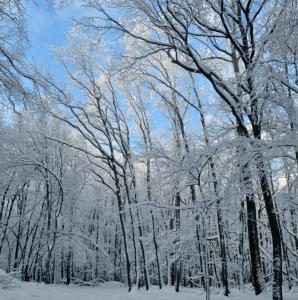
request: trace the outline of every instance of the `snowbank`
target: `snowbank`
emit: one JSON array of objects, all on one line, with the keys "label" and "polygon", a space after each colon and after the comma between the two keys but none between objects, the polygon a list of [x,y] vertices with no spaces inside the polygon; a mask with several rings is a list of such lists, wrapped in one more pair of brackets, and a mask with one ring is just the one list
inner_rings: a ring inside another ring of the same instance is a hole
[{"label": "snowbank", "polygon": [[16,287],[18,287],[21,285],[21,281],[16,278],[15,275],[16,277],[18,273],[14,272],[10,273],[6,273],[4,270],[0,269],[0,289],[8,289]]}]

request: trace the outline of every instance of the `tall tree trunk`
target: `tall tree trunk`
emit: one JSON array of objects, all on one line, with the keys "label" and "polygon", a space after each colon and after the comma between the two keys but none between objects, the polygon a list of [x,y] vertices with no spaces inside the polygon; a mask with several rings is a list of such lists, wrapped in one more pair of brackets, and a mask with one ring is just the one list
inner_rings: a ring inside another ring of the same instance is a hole
[{"label": "tall tree trunk", "polygon": [[[153,242],[154,246],[156,263],[157,266],[158,280],[159,287],[161,290],[162,286],[161,274],[160,265],[158,251],[158,245],[156,237],[155,220],[154,215],[152,209],[150,209],[151,218],[152,224],[152,230]],[[148,201],[151,202],[152,202],[151,186],[151,163],[150,159],[147,159],[146,165],[147,167],[146,173],[147,191]]]},{"label": "tall tree trunk", "polygon": [[282,257],[281,232],[278,225],[278,220],[275,207],[266,173],[263,158],[261,153],[258,153],[256,159],[256,164],[260,181],[262,193],[268,218],[271,231],[273,252],[273,269],[272,288],[272,292],[273,300],[283,300],[282,287]]},{"label": "tall tree trunk", "polygon": [[244,289],[244,234],[245,230],[244,219],[244,201],[241,201],[241,206],[239,216],[239,222],[241,227],[239,237],[239,258],[240,262],[239,275],[239,282],[240,290],[243,291]]},{"label": "tall tree trunk", "polygon": [[[223,225],[223,221],[221,207],[222,204],[218,189],[218,181],[216,173],[215,167],[212,156],[209,157],[209,162],[213,184],[213,188],[216,199],[216,205],[217,219],[219,235],[220,250],[220,254],[222,267],[222,281],[224,289],[225,289],[224,294],[226,297],[230,293],[228,285],[228,273],[227,262],[226,249]],[[194,79],[192,74],[190,74],[192,80],[193,88],[196,97],[199,114],[205,142],[207,147],[209,147],[210,143],[206,124],[201,102],[197,88],[196,90]]]},{"label": "tall tree trunk", "polygon": [[[262,271],[261,260],[259,246],[258,228],[257,227],[256,211],[255,196],[253,190],[252,180],[252,176],[249,165],[249,161],[242,161],[248,158],[246,146],[240,145],[237,150],[239,157],[240,172],[241,174],[240,178],[242,191],[245,195],[246,206],[247,212],[247,226],[249,242],[250,258],[252,277],[252,282],[256,295],[262,293],[264,282]],[[232,51],[232,59],[235,77],[237,81],[237,95],[240,97],[241,88],[239,84],[239,66],[236,54],[235,48],[231,45]],[[237,124],[237,134],[240,139],[247,138],[246,134],[243,130],[241,125],[238,119]],[[240,114],[240,119],[243,121],[242,111]],[[235,27],[232,28],[235,30]]]},{"label": "tall tree trunk", "polygon": [[131,273],[131,266],[128,251],[127,239],[126,234],[124,219],[123,208],[122,202],[120,189],[120,185],[117,172],[116,170],[116,166],[113,165],[115,177],[116,191],[117,202],[118,206],[118,210],[120,222],[123,238],[125,256],[126,260],[126,265],[127,277],[128,291],[130,292],[132,288]]},{"label": "tall tree trunk", "polygon": [[175,264],[174,262],[175,270],[174,272],[175,276],[175,291],[179,293],[180,288],[181,270],[181,266],[180,247],[180,234],[181,220],[180,211],[179,209],[181,204],[181,200],[180,193],[178,192],[176,193],[175,202],[175,207],[177,208],[175,212],[175,222],[176,220],[175,229],[176,233],[175,248]]}]

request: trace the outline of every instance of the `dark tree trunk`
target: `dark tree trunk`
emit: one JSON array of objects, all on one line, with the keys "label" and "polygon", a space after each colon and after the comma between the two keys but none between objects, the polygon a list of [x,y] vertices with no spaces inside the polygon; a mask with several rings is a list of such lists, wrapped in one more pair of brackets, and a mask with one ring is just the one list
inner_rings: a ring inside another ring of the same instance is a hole
[{"label": "dark tree trunk", "polygon": [[249,195],[246,195],[247,217],[247,221],[248,235],[249,243],[250,257],[252,277],[252,281],[256,295],[259,295],[262,291],[263,287],[262,286],[262,273],[260,273],[262,269],[261,262],[260,252],[259,247],[259,241],[256,218],[256,207],[253,193]]},{"label": "dark tree trunk", "polygon": [[[238,155],[244,159],[239,160],[240,170],[240,181],[242,188],[243,192],[245,195],[247,215],[247,227],[249,243],[250,259],[251,272],[252,278],[252,282],[256,295],[262,294],[264,280],[262,270],[261,258],[260,253],[259,244],[259,240],[257,224],[257,219],[255,199],[252,182],[252,176],[249,164],[245,159],[247,159],[247,147],[244,145],[242,145],[237,148]],[[240,138],[246,137],[245,131],[244,133],[240,124],[237,128],[237,134]]]},{"label": "dark tree trunk", "polygon": [[71,280],[71,261],[72,251],[71,247],[69,247],[67,256],[66,265],[66,284],[69,285]]},{"label": "dark tree trunk", "polygon": [[273,285],[272,288],[272,292],[273,300],[283,300],[282,289],[282,255],[281,232],[278,225],[278,220],[270,188],[266,174],[263,159],[261,154],[259,153],[256,159],[256,164],[260,181],[262,193],[268,218],[271,231],[273,251],[273,276],[272,281]]},{"label": "dark tree trunk", "polygon": [[175,200],[175,207],[178,208],[175,212],[176,225],[176,229],[175,254],[176,256],[174,265],[175,269],[174,273],[175,287],[175,291],[178,292],[179,292],[180,288],[181,270],[180,251],[180,236],[179,238],[180,233],[181,219],[180,221],[181,215],[180,217],[180,212],[179,208],[181,204],[181,199],[179,191],[176,195]]}]

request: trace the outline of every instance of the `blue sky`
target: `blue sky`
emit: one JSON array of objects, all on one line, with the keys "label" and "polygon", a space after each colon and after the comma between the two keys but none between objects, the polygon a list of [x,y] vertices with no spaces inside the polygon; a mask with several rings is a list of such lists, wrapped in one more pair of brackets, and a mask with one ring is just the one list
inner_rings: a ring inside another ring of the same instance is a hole
[{"label": "blue sky", "polygon": [[[64,82],[66,78],[63,67],[57,62],[55,57],[51,51],[51,47],[56,47],[64,45],[67,41],[67,34],[71,27],[72,22],[72,18],[79,18],[85,16],[88,10],[78,5],[79,1],[74,1],[77,3],[65,8],[54,9],[48,5],[48,1],[44,0],[30,1],[25,0],[25,4],[27,11],[27,28],[28,36],[31,46],[27,53],[28,60],[40,61],[43,69],[49,71],[59,82]],[[155,120],[159,124],[155,124],[158,129],[163,123],[164,125],[165,117],[158,111],[154,112]],[[197,113],[192,112],[190,116],[193,120],[191,122],[194,126],[193,130],[198,131],[198,126]]]},{"label": "blue sky", "polygon": [[27,10],[27,30],[29,39],[31,46],[27,53],[29,60],[33,59],[36,61],[40,61],[45,69],[49,71],[56,76],[63,78],[63,69],[55,60],[55,58],[51,51],[51,47],[57,47],[65,44],[67,37],[67,33],[72,25],[72,16],[79,17],[83,16],[84,9],[75,5],[70,7],[59,9],[54,9],[48,5],[47,1],[43,0],[39,0],[35,3],[32,1],[26,1],[25,5]]}]

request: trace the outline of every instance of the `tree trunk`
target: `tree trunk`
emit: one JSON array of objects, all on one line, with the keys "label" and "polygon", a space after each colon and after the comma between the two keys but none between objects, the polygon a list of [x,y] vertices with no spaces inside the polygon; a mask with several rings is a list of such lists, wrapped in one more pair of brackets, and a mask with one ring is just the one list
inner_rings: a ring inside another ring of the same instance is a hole
[{"label": "tree trunk", "polygon": [[271,231],[273,251],[273,265],[272,292],[273,300],[283,300],[282,289],[282,256],[281,233],[278,224],[278,220],[269,184],[267,178],[264,164],[262,155],[259,152],[256,158],[256,164],[260,181],[262,193],[268,218]]}]

